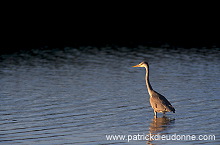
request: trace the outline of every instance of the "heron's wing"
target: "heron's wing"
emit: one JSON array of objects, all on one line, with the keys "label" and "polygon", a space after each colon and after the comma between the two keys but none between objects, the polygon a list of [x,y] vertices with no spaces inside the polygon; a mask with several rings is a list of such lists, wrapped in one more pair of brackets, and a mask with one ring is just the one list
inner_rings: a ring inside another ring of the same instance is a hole
[{"label": "heron's wing", "polygon": [[152,94],[151,103],[152,101],[151,105],[158,108],[158,110],[162,110],[173,111],[175,114],[175,110],[174,108],[168,100],[162,95],[155,91],[153,91]]}]

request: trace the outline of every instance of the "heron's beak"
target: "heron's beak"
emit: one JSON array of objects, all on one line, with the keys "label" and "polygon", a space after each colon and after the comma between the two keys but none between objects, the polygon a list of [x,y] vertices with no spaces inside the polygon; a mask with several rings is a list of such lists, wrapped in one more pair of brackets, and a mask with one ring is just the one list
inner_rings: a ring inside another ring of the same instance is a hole
[{"label": "heron's beak", "polygon": [[133,67],[140,67],[139,63],[138,65],[132,66]]}]

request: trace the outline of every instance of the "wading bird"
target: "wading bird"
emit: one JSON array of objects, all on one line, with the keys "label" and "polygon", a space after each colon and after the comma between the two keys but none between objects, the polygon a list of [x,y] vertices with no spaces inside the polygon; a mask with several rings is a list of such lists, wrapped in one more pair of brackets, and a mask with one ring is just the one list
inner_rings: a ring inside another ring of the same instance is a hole
[{"label": "wading bird", "polygon": [[142,62],[139,64],[132,67],[145,67],[146,69],[146,84],[148,91],[148,92],[150,96],[150,103],[152,107],[154,110],[154,117],[157,118],[157,112],[160,112],[164,114],[167,112],[171,112],[175,113],[175,109],[174,108],[171,104],[164,96],[153,90],[153,89],[150,83],[149,78],[149,66],[147,62]]}]

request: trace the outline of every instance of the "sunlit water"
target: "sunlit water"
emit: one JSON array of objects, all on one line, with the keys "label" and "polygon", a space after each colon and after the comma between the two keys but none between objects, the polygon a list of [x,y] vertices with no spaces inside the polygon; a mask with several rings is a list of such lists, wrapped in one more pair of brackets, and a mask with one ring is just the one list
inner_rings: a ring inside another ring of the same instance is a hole
[{"label": "sunlit water", "polygon": [[[194,144],[220,144],[220,101],[219,97],[220,91],[220,50],[216,48],[210,49],[173,49],[171,50],[163,48],[136,48],[132,49],[124,48],[113,49],[109,48],[82,48],[78,49],[72,48],[64,48],[66,49],[42,50],[36,50],[25,52],[21,52],[11,55],[2,55],[0,58],[0,131],[0,144],[58,144],[86,144],[90,145],[94,144],[185,144],[189,145]],[[145,68],[131,68],[143,60],[148,61],[150,66],[150,79],[152,87],[168,99],[176,109],[176,113],[167,113],[165,118],[161,113],[158,119],[153,119],[153,110],[150,106],[149,101],[149,96],[145,84]],[[200,135],[215,135],[215,140],[156,140],[152,141],[135,138],[138,134],[145,136],[150,134],[154,135],[194,135],[198,137]],[[125,140],[107,140],[106,135],[126,135]],[[128,143],[128,135],[133,139]]]}]

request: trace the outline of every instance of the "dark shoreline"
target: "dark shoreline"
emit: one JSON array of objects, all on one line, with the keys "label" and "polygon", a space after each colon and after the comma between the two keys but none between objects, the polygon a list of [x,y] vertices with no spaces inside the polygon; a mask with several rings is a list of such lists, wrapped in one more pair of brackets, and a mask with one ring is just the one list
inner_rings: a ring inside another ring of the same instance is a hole
[{"label": "dark shoreline", "polygon": [[105,47],[112,47],[113,49],[117,47],[123,47],[134,48],[139,46],[154,47],[164,47],[168,49],[185,48],[187,49],[192,48],[220,48],[220,43],[219,41],[211,40],[158,40],[144,40],[146,39],[140,40],[102,40],[98,39],[94,40],[86,40],[68,39],[64,40],[56,39],[49,40],[43,39],[38,40],[22,39],[24,40],[19,40],[3,41],[3,42],[0,46],[0,54],[11,53],[16,52],[21,50],[42,49],[49,49],[71,47],[77,48],[82,47],[91,46],[100,48]]}]

